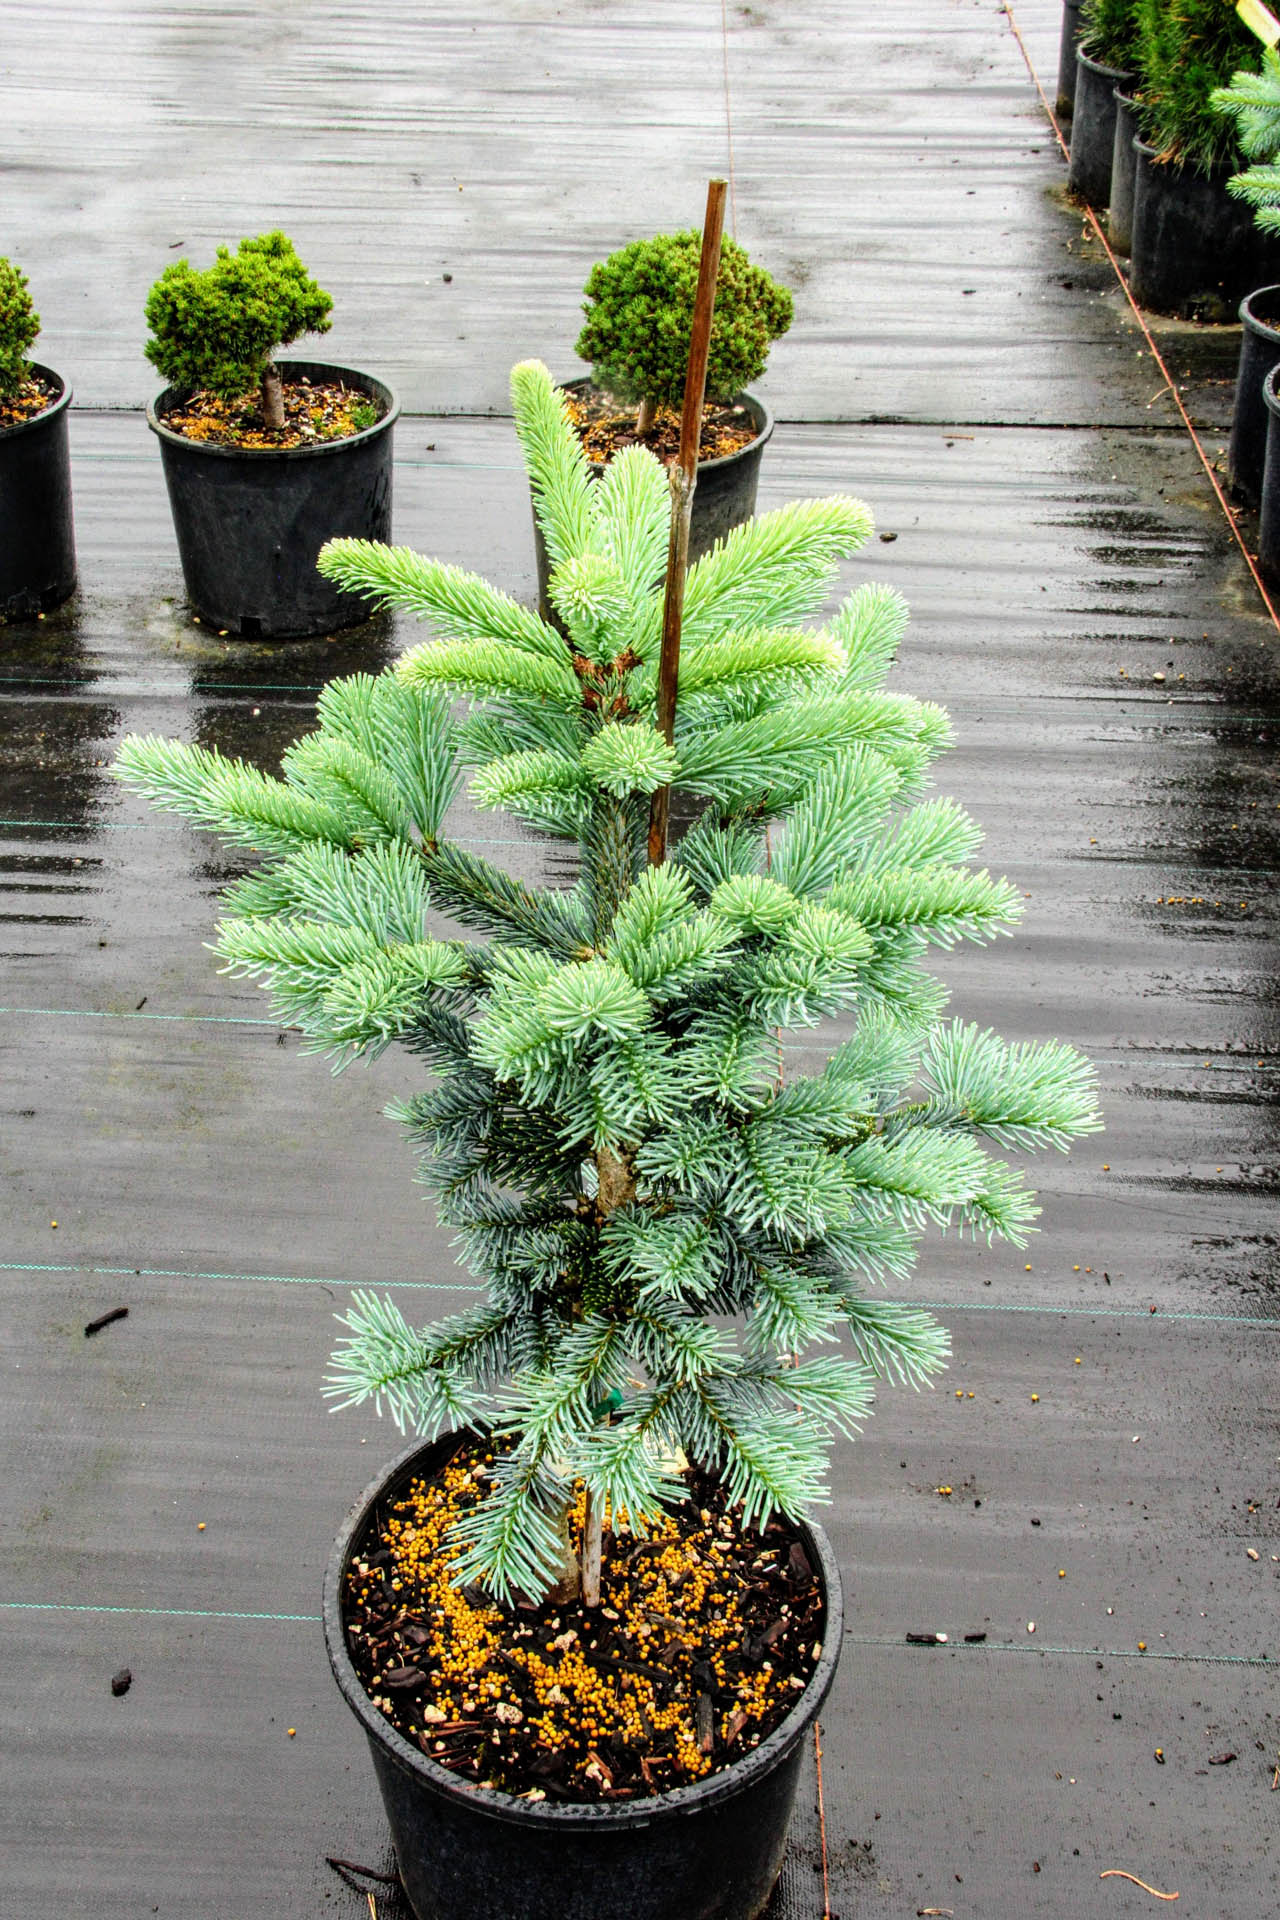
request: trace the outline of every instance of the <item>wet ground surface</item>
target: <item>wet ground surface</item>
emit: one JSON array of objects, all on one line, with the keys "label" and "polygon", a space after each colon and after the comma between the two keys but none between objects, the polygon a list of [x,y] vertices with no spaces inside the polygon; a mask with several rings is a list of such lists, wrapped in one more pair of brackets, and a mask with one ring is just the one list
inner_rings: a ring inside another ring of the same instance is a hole
[{"label": "wet ground surface", "polygon": [[[1150,1895],[1101,1871],[1131,1871],[1206,1920],[1252,1920],[1272,1910],[1280,1737],[1276,1341],[1280,1333],[1277,644],[1188,443],[1151,402],[1158,380],[1056,191],[1063,171],[999,9],[930,0],[908,33],[808,0],[727,10],[739,235],[798,290],[797,328],[776,350],[765,391],[782,419],[764,466],[761,506],[840,488],[870,500],[882,535],[846,572],[901,586],[914,610],[895,683],[949,707],[958,739],[938,778],[988,829],[984,857],[1030,896],[1017,937],[946,960],[956,1011],[1015,1038],[1066,1037],[1098,1062],[1108,1132],[1038,1167],[1043,1229],[1025,1255],[935,1242],[909,1288],[953,1328],[954,1369],[933,1395],[886,1391],[864,1441],[839,1453],[830,1526],[848,1582],[849,1642],[821,1734],[826,1891],[812,1756],[777,1920],[946,1912],[987,1920],[1149,1913]],[[306,726],[325,677],[390,661],[416,634],[390,618],[336,640],[263,649],[218,641],[186,614],[155,447],[136,408],[152,384],[128,329],[165,251],[283,223],[344,314],[333,350],[391,373],[412,409],[397,431],[397,538],[534,596],[526,494],[502,395],[509,361],[534,350],[563,365],[585,266],[622,237],[699,217],[702,178],[726,159],[720,8],[523,5],[486,10],[312,7],[303,26],[273,8],[12,6],[0,97],[27,149],[12,253],[29,266],[50,360],[70,373],[82,591],[64,611],[0,636],[0,1077],[4,1322],[6,1845],[0,1915],[250,1919],[368,1911],[323,1865],[327,1852],[386,1868],[385,1835],[361,1738],[328,1678],[317,1623],[320,1576],[338,1516],[395,1446],[376,1420],[326,1414],[316,1388],[349,1286],[380,1284],[425,1319],[470,1286],[412,1184],[410,1156],[380,1107],[415,1079],[394,1057],[333,1080],[202,947],[233,858],[119,792],[104,771],[125,732],[173,733],[268,763]],[[1163,330],[1202,419],[1222,425],[1235,335]],[[1056,71],[1057,11],[1038,0],[1017,13],[1047,83]],[[67,63],[32,65],[54,21],[71,36]],[[906,1632],[986,1633],[980,1645],[906,1646]],[[83,1324],[123,1303],[130,1316],[86,1340]],[[543,857],[527,840],[493,849],[519,866]]]},{"label": "wet ground surface", "polygon": [[[699,223],[706,175],[726,168],[731,133],[736,237],[796,294],[798,322],[772,353],[767,395],[782,418],[1145,423],[1156,380],[1129,380],[1137,343],[1115,325],[1109,280],[1079,222],[1051,217],[1065,175],[1015,42],[993,0],[930,0],[911,14],[826,0],[649,0],[641,16],[618,0],[506,0],[481,8],[406,0],[313,0],[311,5],[9,0],[0,81],[12,193],[4,245],[28,270],[44,324],[41,351],[92,405],[141,406],[159,385],[143,356],[145,292],[169,260],[209,261],[216,244],[280,224],[336,304],[326,351],[389,379],[414,411],[505,414],[507,369],[534,353],[568,378],[589,266],[629,238]],[[1057,72],[1054,0],[1033,0],[1017,11],[1046,72]]]}]

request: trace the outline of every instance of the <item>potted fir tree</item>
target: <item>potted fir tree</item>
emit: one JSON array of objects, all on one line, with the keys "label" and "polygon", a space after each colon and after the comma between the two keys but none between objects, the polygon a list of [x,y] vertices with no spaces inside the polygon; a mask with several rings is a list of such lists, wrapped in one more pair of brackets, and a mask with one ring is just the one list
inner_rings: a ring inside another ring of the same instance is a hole
[{"label": "potted fir tree", "polygon": [[38,616],[62,603],[76,587],[76,570],[67,423],[72,390],[57,373],[26,358],[41,326],[23,273],[7,259],[0,257],[0,620]]},{"label": "potted fir tree", "polygon": [[[831,1550],[811,1521],[833,1436],[859,1427],[879,1376],[920,1384],[945,1364],[947,1338],[929,1314],[886,1301],[866,1284],[907,1272],[931,1222],[1021,1241],[1036,1209],[1021,1176],[993,1151],[1059,1146],[1097,1126],[1090,1067],[1063,1045],[1012,1045],[942,1015],[947,993],[923,966],[930,945],[990,937],[1019,918],[1019,891],[969,866],[979,833],[953,802],[922,797],[949,728],[940,709],[882,689],[907,617],[891,589],[862,585],[824,626],[804,627],[872,526],[865,507],[842,497],[791,505],[738,529],[688,574],[678,701],[670,735],[654,723],[669,485],[657,458],[632,446],[595,480],[546,368],[530,362],[513,374],[513,400],[567,637],[477,578],[403,550],[340,539],[321,555],[328,577],[426,618],[436,633],[384,674],[331,683],[278,780],[200,748],[156,739],[126,741],[118,772],[157,803],[265,853],[265,865],[230,890],[217,944],[228,970],[265,979],[280,1014],[341,1059],[404,1043],[438,1078],[395,1110],[421,1151],[439,1209],[489,1293],[475,1309],[416,1332],[387,1298],[355,1297],[329,1385],[344,1404],[373,1400],[422,1440],[361,1498],[339,1540],[326,1589],[325,1629],[336,1676],[371,1742],[408,1898],[421,1919],[518,1912],[523,1920],[747,1920],[761,1911],[779,1867],[802,1735],[822,1701],[838,1655],[841,1599]],[[533,887],[449,839],[443,823],[466,769],[473,799],[560,834],[578,850],[570,889]],[[710,804],[669,856],[651,865],[650,797],[669,782]],[[816,1076],[781,1073],[780,1032],[838,1017],[852,1028]],[[429,937],[428,903],[474,937]]]},{"label": "potted fir tree", "polygon": [[1236,144],[1233,125],[1212,109],[1211,96],[1256,51],[1256,42],[1231,7],[1216,0],[1138,0],[1141,139],[1137,140],[1131,254],[1131,286],[1138,303],[1154,311],[1200,320],[1228,320],[1242,295],[1267,275],[1258,271],[1262,255],[1248,211],[1226,191]]},{"label": "potted fir tree", "polygon": [[1059,41],[1058,77],[1054,112],[1061,123],[1073,118],[1075,90],[1078,74],[1076,57],[1082,28],[1080,0],[1064,0]]},{"label": "potted fir tree", "polygon": [[147,421],[158,437],[188,597],[199,616],[219,629],[255,639],[331,632],[364,618],[363,607],[316,574],[315,559],[325,539],[335,534],[386,540],[391,532],[392,444],[398,405],[391,388],[371,376],[329,363],[276,359],[277,348],[328,329],[332,298],[308,275],[289,238],[277,231],[241,241],[236,253],[219,246],[213,266],[197,271],[184,259],[168,266],[147,297],[148,357],[170,384],[148,410]]},{"label": "potted fir tree", "polygon": [[[701,235],[693,230],[635,241],[594,265],[585,284],[584,325],[574,349],[592,372],[565,385],[573,418],[594,469],[601,471],[616,452],[638,441],[668,461],[675,456],[698,273]],[[746,389],[763,374],[772,342],[789,328],[793,313],[792,296],[730,239],[722,243],[707,380],[708,408],[703,420],[689,557],[696,559],[754,512],[760,465],[774,423],[764,402]],[[540,611],[548,614],[547,557],[535,512]]]},{"label": "potted fir tree", "polygon": [[[1257,287],[1245,296],[1239,308],[1242,336],[1228,455],[1228,475],[1235,492],[1256,507],[1262,498],[1270,413],[1263,393],[1267,377],[1280,362],[1280,285]],[[1228,192],[1253,207],[1256,226],[1263,234],[1280,234],[1280,55],[1271,47],[1263,49],[1261,72],[1237,71],[1229,85],[1212,94],[1212,107],[1234,123],[1240,151],[1253,165],[1228,180]],[[1266,563],[1273,572],[1280,553],[1274,539],[1274,507],[1267,516]]]},{"label": "potted fir tree", "polygon": [[1110,205],[1117,116],[1117,94],[1127,95],[1134,81],[1137,37],[1136,0],[1084,0],[1081,16],[1083,28],[1077,51],[1078,70],[1071,124],[1068,182],[1069,189],[1095,210]]}]

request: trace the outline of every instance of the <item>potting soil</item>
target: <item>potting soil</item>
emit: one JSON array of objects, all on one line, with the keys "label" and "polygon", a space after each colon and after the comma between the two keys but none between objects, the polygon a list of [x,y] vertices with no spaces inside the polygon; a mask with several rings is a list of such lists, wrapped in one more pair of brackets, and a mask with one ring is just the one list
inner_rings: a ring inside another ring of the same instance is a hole
[{"label": "potting soil", "polygon": [[164,413],[164,424],[169,430],[195,442],[248,450],[285,450],[348,438],[375,424],[384,410],[366,393],[338,383],[288,379],[281,381],[285,423],[279,430],[264,426],[258,389],[230,401],[200,389],[181,405]]},{"label": "potting soil", "polygon": [[[570,391],[565,400],[589,460],[602,466],[625,447],[640,442],[669,465],[679,454],[681,423],[679,411],[659,406],[652,424],[642,436],[637,433],[638,407],[623,404],[601,389],[591,386]],[[704,409],[698,451],[699,462],[726,457],[748,445],[757,437],[757,428],[748,410],[742,405],[709,403]]]},{"label": "potting soil", "polygon": [[[523,1599],[503,1608],[477,1589],[453,1584],[451,1527],[491,1488],[494,1455],[462,1447],[433,1480],[418,1480],[384,1513],[349,1570],[344,1597],[349,1653],[367,1692],[396,1729],[436,1762],[465,1778],[535,1800],[619,1800],[663,1792],[701,1778],[759,1744],[792,1707],[821,1654],[824,1610],[815,1573],[795,1528],[779,1523],[746,1530],[718,1487],[689,1474],[689,1502],[631,1531],[605,1526],[601,1606]],[[570,1531],[580,1546],[585,1497],[579,1489]]]},{"label": "potting soil", "polygon": [[60,391],[36,375],[21,381],[15,394],[0,397],[0,430],[35,418],[53,404]]}]

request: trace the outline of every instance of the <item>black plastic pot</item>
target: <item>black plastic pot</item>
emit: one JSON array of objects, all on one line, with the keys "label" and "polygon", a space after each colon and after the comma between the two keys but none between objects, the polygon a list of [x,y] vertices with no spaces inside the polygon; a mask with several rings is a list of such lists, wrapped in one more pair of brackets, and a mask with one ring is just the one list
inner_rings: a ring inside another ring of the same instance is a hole
[{"label": "black plastic pot", "polygon": [[[690,523],[689,558],[691,565],[733,528],[750,520],[754,514],[760,466],[765,446],[773,432],[773,419],[764,403],[752,393],[739,393],[734,404],[745,407],[757,429],[756,438],[741,450],[714,460],[699,462]],[[548,566],[544,541],[535,514],[534,531],[540,614],[558,625],[548,599]],[[586,377],[562,384],[567,393],[589,383]],[[604,469],[596,465],[592,470],[598,475]]]},{"label": "black plastic pot", "polygon": [[1138,103],[1118,86],[1114,95],[1115,121],[1108,220],[1108,240],[1116,254],[1127,256],[1131,249],[1136,162],[1134,144],[1138,123]]},{"label": "black plastic pot", "polygon": [[1132,84],[1133,76],[1095,61],[1078,48],[1074,110],[1071,125],[1068,189],[1093,209],[1106,208],[1110,197],[1116,122],[1115,92]]},{"label": "black plastic pot", "polygon": [[1267,418],[1265,458],[1259,505],[1258,554],[1260,568],[1270,583],[1280,582],[1280,397],[1276,390],[1280,365],[1276,365],[1264,378],[1262,392]]},{"label": "black plastic pot", "polygon": [[1069,119],[1073,117],[1076,82],[1076,53],[1081,31],[1081,0],[1064,0],[1061,30],[1056,108],[1058,119]]},{"label": "black plastic pot", "polygon": [[1226,192],[1229,170],[1209,176],[1160,161],[1153,149],[1135,137],[1136,171],[1132,229],[1130,283],[1135,300],[1143,307],[1159,313],[1205,321],[1228,321],[1245,293],[1276,275],[1266,270],[1265,262],[1280,266],[1273,243],[1270,247],[1255,232],[1252,209]]},{"label": "black plastic pot", "polygon": [[1228,477],[1234,491],[1255,507],[1260,499],[1267,448],[1269,412],[1263,397],[1263,383],[1273,368],[1280,364],[1280,284],[1255,290],[1243,300],[1238,311],[1243,327],[1228,454]]},{"label": "black plastic pot", "polygon": [[430,1474],[454,1449],[456,1437],[410,1448],[371,1485],[352,1509],[336,1541],[325,1580],[323,1614],[328,1655],[340,1688],[368,1737],[406,1895],[417,1920],[672,1920],[754,1920],[763,1910],[780,1870],[805,1737],[832,1686],[842,1635],[842,1603],[838,1571],[829,1542],[816,1525],[802,1532],[823,1587],[826,1606],[824,1649],[813,1677],[787,1718],[767,1739],[731,1766],[689,1787],[637,1801],[578,1804],[528,1801],[462,1781],[407,1742],[371,1703],[348,1657],[340,1600],[346,1570],[376,1508],[396,1496],[413,1475]]},{"label": "black plastic pot", "polygon": [[285,450],[246,450],[202,444],[172,432],[164,423],[165,414],[186,396],[167,388],[147,410],[148,423],[158,437],[188,599],[205,622],[245,638],[273,639],[330,633],[369,618],[365,597],[340,591],[316,571],[316,555],[329,537],[346,536],[386,542],[391,538],[393,430],[400,406],[391,388],[365,373],[327,363],[280,361],[285,378],[344,383],[385,408],[376,424],[347,439]]},{"label": "black plastic pot", "polygon": [[0,620],[33,618],[61,604],[76,588],[76,566],[67,421],[72,391],[58,373],[32,362],[35,375],[58,390],[58,397],[42,414],[0,430]]}]

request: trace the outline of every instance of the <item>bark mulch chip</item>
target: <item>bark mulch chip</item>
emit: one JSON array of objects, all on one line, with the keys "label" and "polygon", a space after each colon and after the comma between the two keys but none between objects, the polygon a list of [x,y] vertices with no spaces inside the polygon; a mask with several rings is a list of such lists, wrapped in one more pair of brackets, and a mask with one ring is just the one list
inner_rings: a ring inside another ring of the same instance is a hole
[{"label": "bark mulch chip", "polygon": [[[794,1705],[820,1657],[825,1615],[819,1582],[793,1525],[777,1522],[745,1530],[717,1485],[689,1471],[687,1502],[633,1533],[606,1531],[601,1606],[519,1600],[503,1607],[475,1588],[450,1586],[450,1528],[489,1488],[494,1456],[467,1442],[434,1478],[413,1480],[405,1493],[378,1511],[349,1568],[343,1599],[348,1648],[358,1676],[375,1704],[397,1730],[437,1763],[473,1782],[535,1800],[623,1800],[671,1790],[722,1768],[762,1741]],[[582,1490],[571,1525],[582,1527]]]}]

